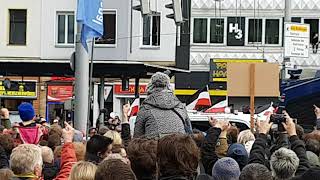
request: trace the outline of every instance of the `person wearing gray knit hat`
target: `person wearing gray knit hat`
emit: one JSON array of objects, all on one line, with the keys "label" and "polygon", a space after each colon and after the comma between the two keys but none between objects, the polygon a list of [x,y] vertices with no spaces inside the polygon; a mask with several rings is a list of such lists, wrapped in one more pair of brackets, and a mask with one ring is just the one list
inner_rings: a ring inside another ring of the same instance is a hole
[{"label": "person wearing gray knit hat", "polygon": [[220,159],[214,164],[212,171],[212,175],[213,179],[226,180],[238,180],[241,174],[240,169],[238,164],[234,159],[227,157]]},{"label": "person wearing gray knit hat", "polygon": [[157,139],[169,134],[178,133],[192,133],[191,123],[189,118],[187,112],[185,105],[180,102],[178,98],[174,95],[173,90],[170,84],[170,79],[169,74],[171,73],[167,71],[166,73],[158,72],[152,76],[147,88],[148,97],[144,101],[140,107],[140,110],[137,115],[134,131],[134,137],[142,137],[153,138]]},{"label": "person wearing gray knit hat", "polygon": [[306,154],[309,162],[312,167],[320,167],[320,163],[319,158],[316,154],[310,151],[306,151]]}]

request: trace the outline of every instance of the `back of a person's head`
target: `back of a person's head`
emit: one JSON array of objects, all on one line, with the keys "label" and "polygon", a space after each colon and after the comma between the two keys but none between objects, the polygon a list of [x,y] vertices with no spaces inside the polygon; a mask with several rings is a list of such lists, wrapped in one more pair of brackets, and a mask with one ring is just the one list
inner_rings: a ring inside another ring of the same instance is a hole
[{"label": "back of a person's head", "polygon": [[73,143],[75,150],[76,156],[78,161],[81,161],[85,159],[85,156],[86,148],[84,144],[80,142],[73,142]]},{"label": "back of a person's head", "polygon": [[305,143],[306,149],[308,151],[310,151],[318,155],[320,154],[320,142],[318,140],[314,139],[307,139]]},{"label": "back of a person's head", "polygon": [[248,129],[248,130],[241,131],[238,136],[237,140],[237,144],[238,143],[245,145],[248,141],[253,141],[255,140],[255,136],[254,135],[251,131],[251,130]]},{"label": "back of a person's head", "polygon": [[61,145],[61,137],[57,134],[51,134],[53,135],[49,135],[48,140],[48,148],[49,146],[52,150],[56,149],[54,148]]},{"label": "back of a person's head", "polygon": [[44,163],[52,163],[54,159],[54,155],[52,149],[46,146],[42,146],[41,148],[42,154],[42,158]]},{"label": "back of a person's head", "polygon": [[123,162],[122,160],[118,159],[107,159],[109,160],[105,160],[100,163],[96,171],[95,178],[93,179],[98,180],[136,180],[135,174],[134,174],[129,165]]},{"label": "back of a person's head", "polygon": [[253,164],[249,164],[243,168],[240,175],[239,180],[272,180],[272,174],[267,167],[261,164],[255,163],[251,163]]},{"label": "back of a person's head", "polygon": [[128,157],[131,163],[131,165],[132,169],[137,177],[137,179],[141,179],[143,177],[154,177],[156,174],[157,149],[157,141],[153,140],[144,139],[136,138],[138,139],[133,139],[129,144],[127,150]]},{"label": "back of a person's head", "polygon": [[11,180],[14,175],[12,171],[9,169],[0,169],[0,179],[3,180]]},{"label": "back of a person's head", "polygon": [[116,145],[121,145],[122,143],[122,139],[120,133],[117,132],[117,131],[109,130],[111,131],[107,131],[104,135],[104,136],[109,138],[113,140],[113,144]]},{"label": "back of a person's head", "polygon": [[240,168],[240,170],[246,166],[248,162],[248,155],[247,150],[246,150],[244,145],[242,144],[235,143],[235,144],[230,145],[227,152],[227,157],[230,157],[234,159],[238,164]]},{"label": "back of a person's head", "polygon": [[22,144],[14,148],[10,157],[10,167],[14,174],[25,174],[34,173],[36,168],[38,169],[42,169],[42,164],[43,164],[42,160],[42,156],[40,147],[37,146],[32,144]]},{"label": "back of a person's head", "polygon": [[218,180],[238,180],[239,177],[241,172],[238,164],[235,160],[229,157],[225,157],[218,160],[214,165],[212,171],[212,175],[213,179]]},{"label": "back of a person's head", "polygon": [[310,151],[306,151],[307,158],[309,162],[311,167],[320,167],[320,165],[319,156],[315,154],[316,153]]},{"label": "back of a person's head", "polygon": [[58,146],[56,147],[55,148],[53,152],[54,152],[54,159],[56,159],[61,158],[62,146]]},{"label": "back of a person's head", "polygon": [[173,134],[164,137],[159,140],[157,148],[157,159],[159,171],[162,176],[170,176],[175,175],[191,177],[195,176],[200,156],[199,150],[196,144],[190,136],[182,134]]},{"label": "back of a person's head", "polygon": [[12,137],[10,135],[6,134],[1,134],[0,137],[0,146],[2,146],[6,152],[7,154],[11,154],[12,150],[14,147],[14,141]]},{"label": "back of a person's head", "polygon": [[192,139],[193,137],[193,139],[196,143],[199,148],[201,147],[204,141],[205,137],[203,133],[199,130],[197,129],[193,129]]},{"label": "back of a person's head", "polygon": [[98,132],[99,135],[103,135],[109,131],[109,128],[105,126],[100,126]]},{"label": "back of a person's head", "polygon": [[35,117],[35,112],[32,104],[24,102],[22,103],[18,106],[19,116],[20,114],[20,119],[23,121],[29,121],[34,119]]},{"label": "back of a person's head", "polygon": [[228,140],[230,144],[237,143],[237,140],[239,132],[238,128],[237,128],[233,126],[230,126],[232,127],[228,129],[227,136],[228,136]]},{"label": "back of a person's head", "polygon": [[94,180],[95,175],[97,168],[98,167],[94,164],[90,162],[82,161],[80,161],[73,165],[73,166],[68,180]]},{"label": "back of a person's head", "polygon": [[295,153],[295,152],[289,149],[285,148],[280,148],[271,155],[270,163],[273,177],[277,179],[288,179],[293,177],[294,176],[299,164],[299,159]]},{"label": "back of a person's head", "polygon": [[99,135],[95,135],[90,138],[90,139],[87,143],[86,147],[86,151],[87,153],[96,154],[100,152],[101,153],[102,151],[102,153],[106,151],[109,145],[113,143],[113,140],[107,137]]},{"label": "back of a person's head", "polygon": [[51,124],[49,131],[49,135],[56,134],[58,134],[61,138],[62,134],[62,130],[63,131],[61,127],[62,126],[60,126],[56,124],[52,125]]}]

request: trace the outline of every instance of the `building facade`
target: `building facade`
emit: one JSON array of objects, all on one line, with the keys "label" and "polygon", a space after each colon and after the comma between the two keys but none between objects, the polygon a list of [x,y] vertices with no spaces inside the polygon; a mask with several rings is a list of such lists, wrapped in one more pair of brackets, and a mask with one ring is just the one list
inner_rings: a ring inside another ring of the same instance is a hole
[{"label": "building facade", "polygon": [[[232,59],[245,60],[265,60],[266,62],[279,63],[280,68],[284,58],[284,31],[285,7],[286,7],[285,0],[227,0],[218,0],[214,1],[210,0],[191,0],[191,31],[190,35],[191,43],[189,64],[192,73],[186,76],[196,83],[178,83],[176,88],[178,88],[177,94],[182,95],[190,95],[197,89],[201,88],[207,84],[211,87],[211,95],[216,96],[215,100],[224,99],[227,95],[227,83],[218,78],[213,79],[210,73],[210,68],[212,69],[214,59],[221,59],[227,61]],[[290,0],[291,20],[293,22],[310,24],[310,42],[315,34],[319,34],[320,0]],[[309,69],[318,69],[320,65],[320,53],[312,53],[311,47],[309,58],[291,58],[291,64],[298,68]]]},{"label": "building facade", "polygon": [[[5,0],[1,3],[0,12],[0,23],[5,25],[0,27],[0,60],[4,62],[34,62],[38,63],[47,62],[54,62],[69,63],[71,55],[75,51],[76,35],[77,31],[76,12],[77,0],[72,0],[68,1],[60,0],[53,1],[27,0],[21,2],[17,0]],[[139,2],[137,1],[125,1],[103,0],[104,33],[103,37],[95,39],[95,46],[93,55],[94,61],[126,63],[127,62],[139,62],[169,66],[175,66],[175,53],[176,31],[174,21],[165,17],[170,11],[163,6],[171,0],[150,0],[150,7],[153,13],[150,15],[142,17],[140,12],[132,10],[132,6]],[[38,89],[37,93],[42,92],[45,96],[39,95],[32,97],[32,103],[38,107],[36,112],[43,116],[47,113],[48,109],[59,109],[66,99],[57,101],[49,97],[53,91],[58,96],[64,93],[70,97],[70,85],[72,85],[72,80],[41,75],[34,77],[9,76],[10,72],[7,74],[1,74],[4,79],[9,77],[10,80],[29,81],[34,81]],[[119,83],[119,79],[106,79],[109,85],[114,83],[114,86]],[[0,94],[1,99],[11,98]],[[17,97],[27,102],[27,97]],[[128,71],[135,71],[128,66]],[[2,104],[4,107],[9,105]],[[54,107],[47,108],[49,105]]]}]

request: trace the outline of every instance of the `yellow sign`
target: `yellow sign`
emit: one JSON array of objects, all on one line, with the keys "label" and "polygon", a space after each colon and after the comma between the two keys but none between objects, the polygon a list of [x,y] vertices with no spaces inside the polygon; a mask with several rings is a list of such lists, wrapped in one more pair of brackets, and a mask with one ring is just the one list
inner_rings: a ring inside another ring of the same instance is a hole
[{"label": "yellow sign", "polygon": [[7,88],[7,90],[4,86],[3,81],[0,81],[0,97],[17,98],[35,98],[37,97],[37,93],[36,82],[34,81],[22,81],[24,82],[18,81],[10,81],[10,87]]},{"label": "yellow sign", "polygon": [[309,29],[305,26],[302,26],[295,25],[291,26],[291,31],[307,32],[308,30]]},{"label": "yellow sign", "polygon": [[210,64],[210,82],[227,82],[227,63],[261,63],[265,61],[261,59],[211,59]]}]

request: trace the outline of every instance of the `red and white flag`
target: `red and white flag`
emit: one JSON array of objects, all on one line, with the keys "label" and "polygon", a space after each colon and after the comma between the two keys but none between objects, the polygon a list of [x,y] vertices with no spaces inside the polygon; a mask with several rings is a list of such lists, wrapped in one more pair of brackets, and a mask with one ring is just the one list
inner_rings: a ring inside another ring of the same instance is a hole
[{"label": "red and white flag", "polygon": [[227,100],[223,100],[225,101],[222,101],[214,105],[210,108],[205,111],[205,113],[225,113],[226,111],[227,106],[228,108],[228,104]]},{"label": "red and white flag", "polygon": [[206,86],[206,87],[202,89],[197,91],[192,97],[193,97],[193,100],[190,101],[192,102],[188,104],[186,108],[188,109],[186,110],[196,110],[200,107],[210,107],[212,105],[211,102],[210,96],[208,88],[208,86]]},{"label": "red and white flag", "polygon": [[128,113],[129,118],[130,117],[135,116],[137,116],[138,111],[139,113],[140,102],[140,98],[136,98],[132,104]]}]

